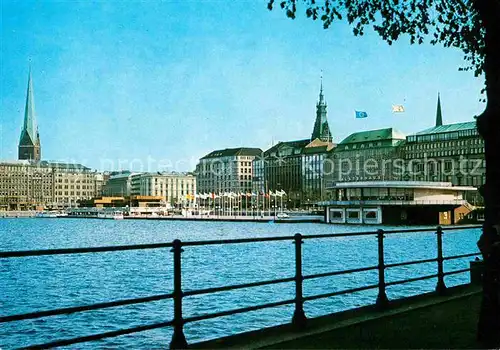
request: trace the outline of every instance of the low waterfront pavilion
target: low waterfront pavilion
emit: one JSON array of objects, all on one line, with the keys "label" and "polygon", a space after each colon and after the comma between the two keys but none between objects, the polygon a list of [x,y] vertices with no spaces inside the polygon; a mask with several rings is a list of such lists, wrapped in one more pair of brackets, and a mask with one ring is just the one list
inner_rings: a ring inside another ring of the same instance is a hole
[{"label": "low waterfront pavilion", "polygon": [[402,224],[454,224],[473,209],[465,199],[465,192],[477,190],[473,187],[455,186],[450,182],[400,181],[364,181],[362,182],[346,182],[333,184],[325,189],[330,193],[330,199],[317,203],[325,208],[325,221],[333,223],[366,223],[379,224],[383,223]]}]

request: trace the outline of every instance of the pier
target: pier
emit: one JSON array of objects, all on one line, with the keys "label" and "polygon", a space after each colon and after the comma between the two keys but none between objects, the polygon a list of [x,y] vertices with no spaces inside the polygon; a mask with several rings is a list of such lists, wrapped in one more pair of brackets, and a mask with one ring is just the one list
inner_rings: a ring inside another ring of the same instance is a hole
[{"label": "pier", "polygon": [[[57,255],[91,254],[134,250],[138,251],[170,249],[173,268],[173,289],[168,293],[151,295],[139,298],[122,299],[61,308],[47,309],[8,315],[0,317],[0,323],[6,323],[50,317],[164,300],[172,300],[173,318],[116,330],[91,334],[84,334],[75,338],[58,339],[44,343],[28,344],[33,348],[47,348],[82,343],[150,330],[171,327],[173,331],[170,348],[203,347],[213,348],[217,342],[223,347],[231,347],[227,341],[241,341],[245,339],[251,341],[245,347],[271,346],[294,347],[312,347],[307,338],[316,327],[322,327],[322,339],[327,342],[338,333],[330,333],[341,325],[360,317],[367,321],[384,316],[398,317],[397,307],[403,307],[425,310],[424,305],[431,306],[429,300],[439,301],[440,305],[457,293],[466,298],[478,293],[477,288],[472,290],[465,287],[448,288],[445,281],[448,276],[472,273],[469,267],[445,271],[443,262],[461,259],[473,259],[479,256],[479,252],[470,252],[465,254],[445,255],[443,236],[468,228],[480,228],[479,226],[426,228],[405,230],[381,230],[365,232],[351,232],[330,234],[283,236],[218,240],[192,241],[176,241],[165,243],[54,249],[0,252],[0,259],[24,259],[30,257],[45,257]],[[183,254],[195,247],[211,247],[215,253],[217,246],[225,245],[234,248],[243,244],[264,244],[268,242],[287,242],[294,245],[295,275],[280,278],[217,286],[209,285],[194,290],[183,281]],[[310,274],[304,273],[303,252],[303,245],[314,240],[352,239],[365,237],[374,239],[377,243],[376,258],[371,265],[358,267],[346,266],[346,269]],[[293,306],[289,323],[276,327],[266,328],[256,333],[252,332],[196,344],[191,342],[184,332],[185,326],[197,322],[277,307],[287,305]],[[281,285],[287,283],[294,284],[294,297],[269,301],[265,303],[242,307],[231,308],[221,311],[192,315],[187,312],[185,306],[186,299],[227,291],[243,290],[261,286]],[[387,262],[384,255],[385,238],[395,234],[411,235],[435,232],[436,242],[435,258],[396,262]],[[316,300],[335,297],[368,290],[376,291],[377,295],[376,301],[373,305],[315,318],[307,316],[303,304]],[[376,283],[359,285],[347,288],[334,290],[324,293],[306,293],[303,281],[355,274],[373,270],[378,276]],[[388,287],[401,286],[407,283],[426,280],[435,280],[435,291],[422,296],[390,300],[386,291]],[[386,271],[399,267],[412,266],[421,264],[434,264],[435,272],[415,277],[386,281]],[[261,343],[270,335],[266,331],[274,334],[275,343]],[[374,327],[380,327],[381,322],[375,322]],[[451,318],[449,322],[452,327],[455,320]]]}]

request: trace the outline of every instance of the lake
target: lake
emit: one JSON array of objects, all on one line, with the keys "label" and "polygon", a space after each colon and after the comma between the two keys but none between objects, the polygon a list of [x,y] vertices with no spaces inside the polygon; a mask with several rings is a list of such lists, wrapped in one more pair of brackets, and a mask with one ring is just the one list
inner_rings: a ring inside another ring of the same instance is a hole
[{"label": "lake", "polygon": [[[0,259],[0,316],[166,293],[172,292],[172,253],[166,249]],[[392,229],[396,227],[315,224],[311,223],[292,224],[135,220],[18,218],[14,219],[0,219],[0,251],[172,242],[176,237],[183,241],[284,236],[370,231],[377,228]],[[260,281],[294,276],[294,245],[289,241],[186,247],[182,257],[183,291],[212,287]],[[0,348],[7,349],[170,320],[173,314],[172,300],[168,300],[51,317],[0,324]],[[377,238],[369,236],[306,240],[303,246],[303,271],[305,275],[377,265]],[[184,298],[184,317],[192,316],[294,298],[294,283],[285,283],[274,285]],[[187,324],[184,332],[189,343],[290,322],[294,305],[290,305]],[[388,235],[385,240],[385,263],[436,258],[436,236],[433,232]],[[171,340],[171,327],[70,346],[74,349],[109,348],[166,348]],[[374,303],[377,295],[376,289],[352,294],[306,302],[304,308],[308,318]],[[304,295],[308,296],[377,283],[377,270],[353,274],[304,281]],[[481,233],[479,229],[444,231],[444,256],[477,252],[476,243]],[[389,269],[386,273],[386,282],[436,273],[436,262]],[[389,300],[432,290],[436,284],[436,278],[387,288]],[[445,271],[467,268],[471,258],[445,261]],[[469,274],[446,276],[447,287],[469,282]]]}]

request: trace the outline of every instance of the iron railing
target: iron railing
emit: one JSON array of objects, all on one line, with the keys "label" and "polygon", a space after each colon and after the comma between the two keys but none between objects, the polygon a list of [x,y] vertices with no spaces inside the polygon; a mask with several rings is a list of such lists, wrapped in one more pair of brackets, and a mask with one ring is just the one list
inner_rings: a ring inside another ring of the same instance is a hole
[{"label": "iron railing", "polygon": [[[169,299],[173,299],[174,318],[170,320],[107,332],[31,345],[27,348],[43,349],[92,341],[166,327],[174,327],[170,348],[186,348],[188,344],[183,329],[185,324],[199,321],[286,305],[294,304],[294,312],[290,322],[297,329],[302,329],[308,323],[304,308],[304,302],[348,294],[378,288],[376,303],[377,310],[387,309],[389,302],[385,289],[390,286],[430,279],[437,278],[436,293],[445,296],[447,289],[444,278],[450,275],[468,272],[469,268],[444,272],[444,261],[479,256],[479,252],[443,257],[443,231],[452,230],[475,229],[482,226],[463,226],[461,227],[437,227],[436,233],[437,241],[437,257],[433,258],[386,264],[384,256],[384,235],[407,233],[431,232],[435,229],[423,228],[404,230],[377,230],[379,231],[307,235],[296,234],[292,237],[287,236],[180,242],[177,238],[171,243],[148,244],[78,248],[55,249],[0,252],[0,259],[13,258],[93,253],[134,250],[170,248],[173,255],[173,293],[155,295],[139,298],[117,300],[94,304],[17,314],[0,317],[0,323],[11,322],[67,314]],[[295,276],[291,277],[195,290],[183,291],[182,282],[182,254],[185,248],[195,246],[218,245],[265,242],[273,241],[292,241],[295,245]],[[302,273],[302,247],[304,240],[365,236],[376,235],[378,244],[378,265],[307,275]],[[295,298],[190,317],[183,317],[183,299],[187,297],[268,285],[272,285],[289,282],[295,282]],[[378,271],[378,283],[344,290],[308,296],[303,296],[303,280],[314,279],[370,271]],[[388,282],[385,281],[385,271],[390,268],[420,264],[437,262],[437,272],[433,274]]]}]

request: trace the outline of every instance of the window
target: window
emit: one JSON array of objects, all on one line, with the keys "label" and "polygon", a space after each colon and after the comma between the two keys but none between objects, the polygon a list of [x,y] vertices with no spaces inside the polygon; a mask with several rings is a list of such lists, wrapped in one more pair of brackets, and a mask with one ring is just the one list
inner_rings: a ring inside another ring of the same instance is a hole
[{"label": "window", "polygon": [[348,218],[353,219],[358,219],[359,217],[359,212],[355,211],[352,211],[348,212]]}]

